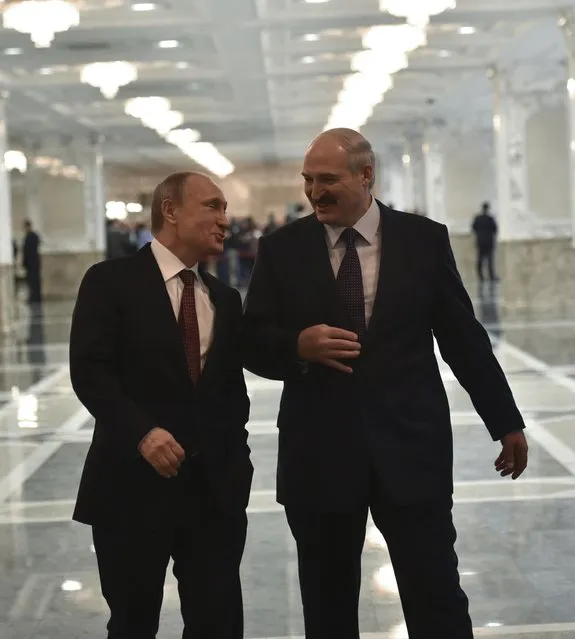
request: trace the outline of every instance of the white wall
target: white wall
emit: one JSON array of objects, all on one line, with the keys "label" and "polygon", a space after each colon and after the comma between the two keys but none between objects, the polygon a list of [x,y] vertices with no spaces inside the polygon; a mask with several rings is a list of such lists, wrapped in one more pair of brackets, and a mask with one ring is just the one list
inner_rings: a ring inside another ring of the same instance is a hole
[{"label": "white wall", "polygon": [[275,166],[263,166],[243,167],[234,172],[231,176],[219,181],[221,187],[228,201],[228,209],[231,217],[241,217],[252,216],[257,221],[262,222],[266,221],[269,213],[275,213],[278,219],[282,219],[286,214],[288,206],[299,203],[306,204],[307,201],[303,190],[303,181],[300,164],[286,164]]},{"label": "white wall", "polygon": [[493,200],[493,179],[492,160],[490,156],[489,145],[477,143],[470,139],[469,146],[464,145],[458,148],[451,147],[446,150],[444,163],[445,179],[445,198],[447,217],[450,226],[457,232],[469,230],[473,218],[479,211],[484,201],[490,201],[495,208],[496,204]]},{"label": "white wall", "polygon": [[531,211],[541,220],[569,219],[570,215],[569,155],[568,148],[569,140],[567,111],[564,104],[538,112],[531,117],[527,124],[526,138],[529,205]]},{"label": "white wall", "polygon": [[[40,180],[40,191],[42,226],[43,252],[58,252],[63,250],[78,251],[86,250],[86,245],[83,194],[83,183],[76,180],[42,174]],[[11,181],[13,234],[17,240],[21,239],[23,222],[27,217],[26,190],[25,176],[14,175]]]}]

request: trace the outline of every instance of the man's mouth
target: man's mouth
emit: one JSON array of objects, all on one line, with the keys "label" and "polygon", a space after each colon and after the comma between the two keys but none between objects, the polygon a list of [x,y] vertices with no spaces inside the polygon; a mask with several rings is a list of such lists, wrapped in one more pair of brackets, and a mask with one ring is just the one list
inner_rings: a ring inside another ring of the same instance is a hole
[{"label": "man's mouth", "polygon": [[326,200],[324,201],[319,201],[315,203],[315,206],[318,208],[326,208],[331,205],[335,204],[335,202],[334,201],[330,201]]}]

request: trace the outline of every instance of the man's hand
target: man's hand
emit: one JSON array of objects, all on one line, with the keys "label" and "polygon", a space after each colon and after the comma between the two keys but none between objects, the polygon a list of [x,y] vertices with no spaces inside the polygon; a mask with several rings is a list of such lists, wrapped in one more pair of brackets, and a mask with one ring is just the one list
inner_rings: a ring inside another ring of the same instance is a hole
[{"label": "man's hand", "polygon": [[355,359],[359,356],[361,348],[357,335],[339,328],[330,327],[324,324],[311,327],[301,332],[298,338],[298,355],[304,361],[320,363],[346,373],[352,373],[353,369],[337,360]]},{"label": "man's hand", "polygon": [[140,443],[139,450],[142,455],[163,478],[170,478],[177,475],[180,467],[185,458],[185,453],[183,449],[169,432],[161,428],[153,428]]},{"label": "man's hand", "polygon": [[526,469],[528,460],[528,445],[523,430],[506,435],[502,440],[503,450],[495,462],[495,469],[504,477],[511,475],[513,480],[517,479]]}]

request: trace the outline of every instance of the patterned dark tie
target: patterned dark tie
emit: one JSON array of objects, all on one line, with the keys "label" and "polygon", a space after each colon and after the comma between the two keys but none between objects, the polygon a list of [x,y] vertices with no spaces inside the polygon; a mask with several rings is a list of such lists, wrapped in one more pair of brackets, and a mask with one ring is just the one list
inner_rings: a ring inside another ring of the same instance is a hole
[{"label": "patterned dark tie", "polygon": [[339,238],[346,243],[346,252],[337,275],[337,282],[338,292],[351,321],[351,329],[358,334],[359,340],[362,341],[366,332],[365,302],[361,264],[355,243],[360,234],[353,228],[347,228]]},{"label": "patterned dark tie", "polygon": [[189,373],[194,384],[196,384],[201,374],[201,356],[199,326],[198,322],[195,299],[195,275],[193,271],[189,270],[183,270],[178,274],[184,284],[178,320],[178,323],[182,332],[182,336]]}]

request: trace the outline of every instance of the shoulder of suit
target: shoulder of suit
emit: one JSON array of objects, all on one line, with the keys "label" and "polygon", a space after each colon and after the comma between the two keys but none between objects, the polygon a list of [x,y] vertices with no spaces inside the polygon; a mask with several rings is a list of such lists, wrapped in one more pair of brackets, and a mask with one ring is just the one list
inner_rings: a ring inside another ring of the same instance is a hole
[{"label": "shoulder of suit", "polygon": [[136,266],[135,256],[124,257],[104,260],[96,263],[89,267],[84,277],[93,279],[106,281],[107,283],[112,284],[118,280],[125,273],[130,273]]},{"label": "shoulder of suit", "polygon": [[445,229],[445,225],[422,215],[413,214],[385,207],[385,212],[401,224],[405,229],[409,229],[415,232],[436,235],[441,234]]},{"label": "shoulder of suit", "polygon": [[283,225],[260,239],[260,243],[262,240],[265,244],[286,241],[290,241],[295,237],[302,233],[304,233],[313,225],[318,223],[314,213],[313,213]]}]

